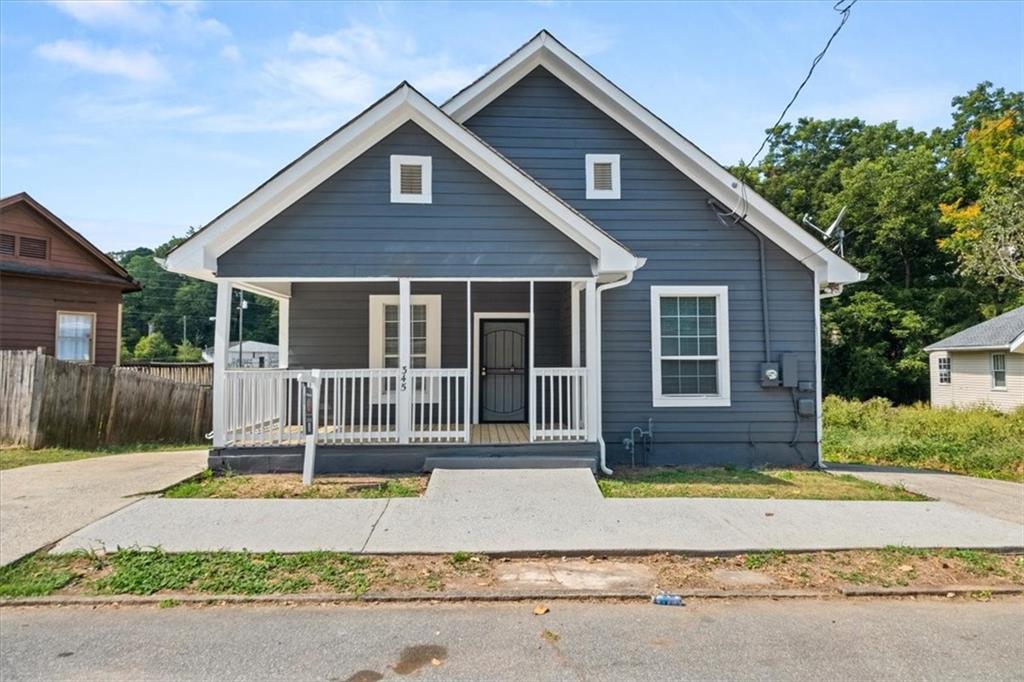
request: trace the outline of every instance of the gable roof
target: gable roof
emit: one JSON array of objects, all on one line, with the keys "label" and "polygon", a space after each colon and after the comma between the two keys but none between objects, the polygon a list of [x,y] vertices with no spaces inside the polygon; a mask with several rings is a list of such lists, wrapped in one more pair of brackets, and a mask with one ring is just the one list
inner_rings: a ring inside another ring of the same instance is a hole
[{"label": "gable roof", "polygon": [[925,348],[927,352],[946,350],[1007,350],[1011,352],[1024,351],[1024,305],[986,321],[968,328],[939,341]]},{"label": "gable roof", "polygon": [[855,283],[867,277],[798,225],[772,204],[745,185],[702,150],[636,101],[543,29],[510,56],[444,103],[442,109],[462,124],[536,68],[542,66],[661,155],[726,207],[732,207],[752,227],[816,272],[821,285]]},{"label": "gable roof", "polygon": [[642,266],[644,260],[637,257],[625,246],[526,173],[470,131],[453,120],[408,83],[404,82],[374,104],[317,144],[228,209],[168,254],[165,264],[170,270],[208,280],[215,279],[217,258],[355,159],[404,123],[412,121],[596,258],[597,274],[630,272]]},{"label": "gable roof", "polygon": [[64,279],[84,279],[101,283],[123,283],[125,292],[139,291],[143,287],[123,267],[62,220],[33,198],[25,191],[0,199],[0,209],[4,209],[20,204],[26,205],[41,216],[96,259],[113,274],[113,278],[105,278],[100,275],[86,275],[79,273],[63,273],[47,268],[27,266],[21,267],[15,263],[5,263],[4,270],[17,271],[23,274],[41,277],[51,275]]}]

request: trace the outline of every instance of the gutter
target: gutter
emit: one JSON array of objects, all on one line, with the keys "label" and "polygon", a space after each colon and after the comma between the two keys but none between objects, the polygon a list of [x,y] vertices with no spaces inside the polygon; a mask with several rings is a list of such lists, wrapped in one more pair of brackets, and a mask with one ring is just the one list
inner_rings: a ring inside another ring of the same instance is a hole
[{"label": "gutter", "polygon": [[[586,361],[595,363],[595,378],[597,385],[596,393],[600,399],[600,405],[598,405],[596,430],[600,453],[599,462],[599,468],[604,475],[612,475],[613,471],[606,464],[606,445],[603,435],[603,403],[602,380],[602,338],[601,295],[604,291],[628,285],[633,281],[634,271],[630,271],[620,280],[597,286],[595,290],[595,300],[596,318],[594,327],[597,331],[595,342],[597,357],[592,359],[588,357]],[[646,258],[637,258],[637,269],[641,268],[646,262]]]}]

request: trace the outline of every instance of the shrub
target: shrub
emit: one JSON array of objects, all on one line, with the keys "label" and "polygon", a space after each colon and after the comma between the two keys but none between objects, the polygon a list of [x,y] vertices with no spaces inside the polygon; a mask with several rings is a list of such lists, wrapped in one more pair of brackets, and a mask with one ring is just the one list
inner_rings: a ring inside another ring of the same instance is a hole
[{"label": "shrub", "polygon": [[823,406],[824,430],[823,452],[826,458],[840,461],[933,468],[972,475],[1013,480],[1024,480],[1024,407],[1008,414],[981,407],[965,409],[934,408],[922,403],[906,406],[893,406],[887,399],[877,398],[862,402],[829,396]]}]

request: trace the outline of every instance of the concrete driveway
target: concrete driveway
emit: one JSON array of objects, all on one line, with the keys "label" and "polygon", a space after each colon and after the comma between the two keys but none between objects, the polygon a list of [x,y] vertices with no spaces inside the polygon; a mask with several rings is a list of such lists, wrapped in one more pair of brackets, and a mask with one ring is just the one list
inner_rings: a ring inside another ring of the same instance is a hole
[{"label": "concrete driveway", "polygon": [[5,565],[44,546],[48,545],[109,514],[136,501],[133,496],[165,488],[205,469],[207,450],[123,454],[68,462],[35,465],[0,471],[0,565]]},{"label": "concrete driveway", "polygon": [[985,515],[1019,524],[1024,524],[1024,485],[1012,482],[979,478],[925,469],[920,469],[828,463],[828,470],[833,473],[852,475],[862,479],[889,486],[901,486],[911,492],[962,506]]}]

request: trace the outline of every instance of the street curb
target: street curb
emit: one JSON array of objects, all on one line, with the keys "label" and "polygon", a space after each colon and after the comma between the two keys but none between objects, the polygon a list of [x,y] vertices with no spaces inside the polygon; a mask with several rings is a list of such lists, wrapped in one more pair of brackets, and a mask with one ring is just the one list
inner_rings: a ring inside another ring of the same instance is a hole
[{"label": "street curb", "polygon": [[[448,592],[366,593],[359,595],[340,593],[261,595],[190,595],[58,596],[24,597],[0,599],[0,607],[57,606],[138,606],[171,603],[176,605],[199,604],[326,604],[331,603],[368,604],[491,602],[600,600],[622,601],[633,600],[650,601],[650,591],[589,591],[563,590],[527,592]],[[849,587],[834,591],[786,589],[757,591],[745,590],[689,589],[672,592],[685,599],[831,599],[836,598],[971,595],[981,593],[996,595],[1024,594],[1024,586],[957,586],[942,587],[899,587],[895,588]]]},{"label": "street curb", "polygon": [[952,594],[959,596],[981,593],[1005,595],[1024,594],[1024,586],[979,586],[957,585],[945,587],[894,587],[890,588],[868,587],[843,587],[840,591],[844,597],[873,597],[894,596],[898,597],[911,596],[945,596]]}]

